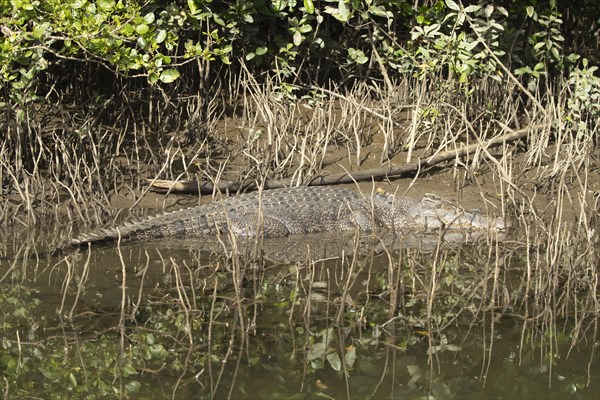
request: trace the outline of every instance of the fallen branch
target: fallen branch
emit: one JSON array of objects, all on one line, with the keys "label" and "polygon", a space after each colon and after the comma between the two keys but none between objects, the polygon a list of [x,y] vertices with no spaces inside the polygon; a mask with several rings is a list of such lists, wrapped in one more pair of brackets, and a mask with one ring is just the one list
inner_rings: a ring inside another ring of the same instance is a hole
[{"label": "fallen branch", "polygon": [[[317,176],[305,184],[309,186],[315,186],[353,183],[357,181],[390,179],[395,178],[433,166],[442,162],[465,156],[474,152],[480,147],[489,148],[496,147],[503,144],[524,138],[533,130],[548,128],[550,124],[539,124],[507,133],[482,143],[478,143],[451,150],[446,151],[396,167],[373,169],[367,169],[355,172],[347,172],[325,176]],[[258,189],[258,184],[254,182],[220,182],[215,186],[212,182],[178,181],[151,179],[146,180],[153,190],[174,193],[195,193],[210,194],[216,191],[221,192],[230,192],[249,191]],[[274,189],[292,186],[291,180],[269,180],[264,182],[263,189]]]}]

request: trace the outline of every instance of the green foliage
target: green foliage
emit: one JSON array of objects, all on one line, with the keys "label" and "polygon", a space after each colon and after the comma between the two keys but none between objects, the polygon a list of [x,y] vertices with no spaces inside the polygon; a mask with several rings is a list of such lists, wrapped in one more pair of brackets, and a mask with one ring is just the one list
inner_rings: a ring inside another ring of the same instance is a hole
[{"label": "green foliage", "polygon": [[[409,73],[422,78],[440,74],[463,85],[486,76],[500,82],[505,75],[500,63],[516,73],[536,79],[547,74],[549,66],[561,73],[576,60],[577,56],[564,54],[565,38],[562,13],[552,1],[548,4],[533,0],[526,4],[485,2],[466,6],[453,0],[438,1],[416,7],[407,2],[380,0],[326,0],[317,4],[312,0],[255,0],[240,2],[217,2],[202,0],[173,1],[89,0],[2,0],[1,4],[0,77],[14,104],[24,104],[36,99],[38,76],[52,65],[65,65],[70,62],[100,63],[117,74],[129,77],[145,77],[150,84],[175,82],[184,71],[183,66],[191,61],[218,62],[227,65],[243,60],[254,67],[270,71],[287,83],[298,79],[321,80],[340,74],[352,75],[359,69],[375,76],[384,68],[400,74]],[[312,70],[314,64],[327,67]]]},{"label": "green foliage", "polygon": [[577,120],[581,121],[587,118],[600,118],[600,78],[595,75],[598,70],[598,66],[588,66],[588,59],[583,59],[580,67],[573,68],[569,76],[568,82],[569,88],[573,94],[568,98],[567,107],[573,121]]},{"label": "green foliage", "polygon": [[508,14],[507,10],[500,6],[489,5],[485,6],[479,5],[462,8],[452,0],[447,0],[446,5],[450,11],[441,15],[437,12],[426,18],[419,18],[423,23],[414,26],[411,31],[411,39],[408,43],[407,49],[415,61],[404,65],[400,70],[413,71],[417,76],[424,77],[445,73],[462,84],[478,77],[487,76],[500,81],[501,72],[496,58],[502,57],[506,54],[500,40],[507,28],[505,19]]},{"label": "green foliage", "polygon": [[[36,98],[27,90],[34,87],[38,73],[47,69],[50,63],[60,63],[67,59],[104,64],[116,73],[123,74],[140,71],[147,75],[150,82],[162,81],[171,83],[177,75],[175,70],[168,68],[173,61],[172,54],[177,46],[179,31],[186,17],[175,5],[160,9],[153,1],[144,6],[134,1],[99,0],[95,2],[86,0],[65,1],[53,0],[38,1],[18,0],[0,3],[1,18],[0,23],[4,35],[0,40],[0,75],[3,83],[11,86],[10,94],[19,105]],[[20,97],[23,92],[29,97]]]},{"label": "green foliage", "polygon": [[[40,328],[40,324],[49,325],[44,317],[39,316],[46,312],[30,288],[16,286],[0,294],[0,319],[3,338],[0,344],[0,369],[3,373],[6,393],[10,393],[12,397],[28,397],[33,394],[49,399],[70,397],[81,398],[96,398],[106,396],[126,396],[141,392],[149,394],[153,392],[146,378],[144,386],[140,381],[142,368],[152,368],[158,370],[167,364],[170,371],[179,372],[183,363],[181,354],[172,350],[178,342],[172,335],[185,334],[180,315],[170,309],[162,310],[146,310],[153,315],[145,324],[150,330],[128,335],[124,349],[114,328],[105,333],[95,335],[92,340],[70,335],[73,325],[56,321],[52,323],[59,326],[58,331],[69,332],[66,336],[48,334],[47,329],[55,330],[56,326]],[[83,328],[75,327],[77,332]]]}]

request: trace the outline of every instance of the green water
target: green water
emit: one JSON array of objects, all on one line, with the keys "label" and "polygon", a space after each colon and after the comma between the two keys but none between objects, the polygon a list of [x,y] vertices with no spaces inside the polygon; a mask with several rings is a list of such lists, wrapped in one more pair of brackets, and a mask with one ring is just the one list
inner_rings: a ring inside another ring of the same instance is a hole
[{"label": "green water", "polygon": [[6,234],[4,257],[0,264],[2,347],[0,359],[3,392],[7,398],[246,398],[423,399],[427,398],[592,399],[600,398],[597,323],[598,315],[575,307],[574,311],[523,317],[535,307],[523,293],[525,270],[522,253],[502,250],[490,252],[488,245],[451,247],[444,249],[402,249],[315,261],[312,253],[297,261],[273,262],[243,254],[199,251],[193,243],[182,246],[161,243],[139,244],[57,257],[16,254],[24,242]]}]

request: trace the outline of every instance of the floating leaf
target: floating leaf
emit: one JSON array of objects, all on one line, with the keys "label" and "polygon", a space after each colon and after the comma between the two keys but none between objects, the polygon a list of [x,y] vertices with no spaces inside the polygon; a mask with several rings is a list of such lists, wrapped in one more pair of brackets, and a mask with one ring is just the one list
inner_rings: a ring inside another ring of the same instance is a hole
[{"label": "floating leaf", "polygon": [[319,336],[322,337],[324,343],[328,346],[331,341],[333,340],[334,336],[334,332],[333,328],[326,328],[328,329],[323,329],[323,330],[319,332]]},{"label": "floating leaf", "polygon": [[70,372],[68,376],[69,381],[72,387],[73,385],[73,387],[77,386],[77,380],[75,375],[71,372]]},{"label": "floating leaf", "polygon": [[125,387],[128,393],[134,393],[139,391],[141,387],[141,383],[137,381],[131,381],[125,385]]},{"label": "floating leaf", "polygon": [[445,347],[445,349],[449,351],[456,352],[462,351],[462,348],[459,346],[451,344],[446,344]]},{"label": "floating leaf", "polygon": [[308,361],[312,361],[322,357],[325,354],[327,347],[325,343],[315,343],[310,349],[307,355],[307,359]]},{"label": "floating leaf", "polygon": [[155,344],[155,338],[153,334],[151,333],[147,333],[145,337],[146,341],[147,344],[151,345]]},{"label": "floating leaf", "polygon": [[126,376],[136,375],[137,373],[136,369],[132,366],[128,364],[123,367],[123,375]]},{"label": "floating leaf", "polygon": [[[166,358],[168,355],[168,353],[162,344],[155,344],[151,346],[150,347],[150,351],[153,356],[162,359]],[[162,79],[162,73],[161,75],[161,81]]]},{"label": "floating leaf", "polygon": [[356,360],[356,349],[354,346],[350,345],[346,350],[346,352],[344,356],[344,360],[347,368],[351,368],[353,367]]},{"label": "floating leaf", "polygon": [[327,360],[331,366],[334,370],[339,372],[341,369],[341,362],[340,358],[336,352],[332,352],[327,355]]}]

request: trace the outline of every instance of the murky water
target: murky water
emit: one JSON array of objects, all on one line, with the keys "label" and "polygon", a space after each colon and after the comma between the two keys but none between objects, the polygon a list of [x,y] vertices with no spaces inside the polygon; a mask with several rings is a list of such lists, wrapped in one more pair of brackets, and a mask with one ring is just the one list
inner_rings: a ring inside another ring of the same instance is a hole
[{"label": "murky water", "polygon": [[597,324],[599,315],[574,308],[577,313],[556,311],[556,315],[531,315],[532,300],[526,291],[524,253],[492,243],[437,246],[436,242],[426,241],[426,246],[406,246],[400,249],[397,243],[365,248],[365,242],[344,238],[347,246],[329,246],[329,251],[344,249],[345,258],[335,257],[320,247],[335,240],[318,237],[307,243],[285,241],[263,244],[258,249],[250,246],[220,248],[217,241],[211,244],[160,242],[94,249],[60,257],[36,256],[26,244],[54,239],[9,232],[2,237],[4,258],[0,263],[2,354],[0,358],[3,392],[10,398],[28,397],[53,398],[77,397],[190,398],[450,398],[596,398],[600,397]]}]

